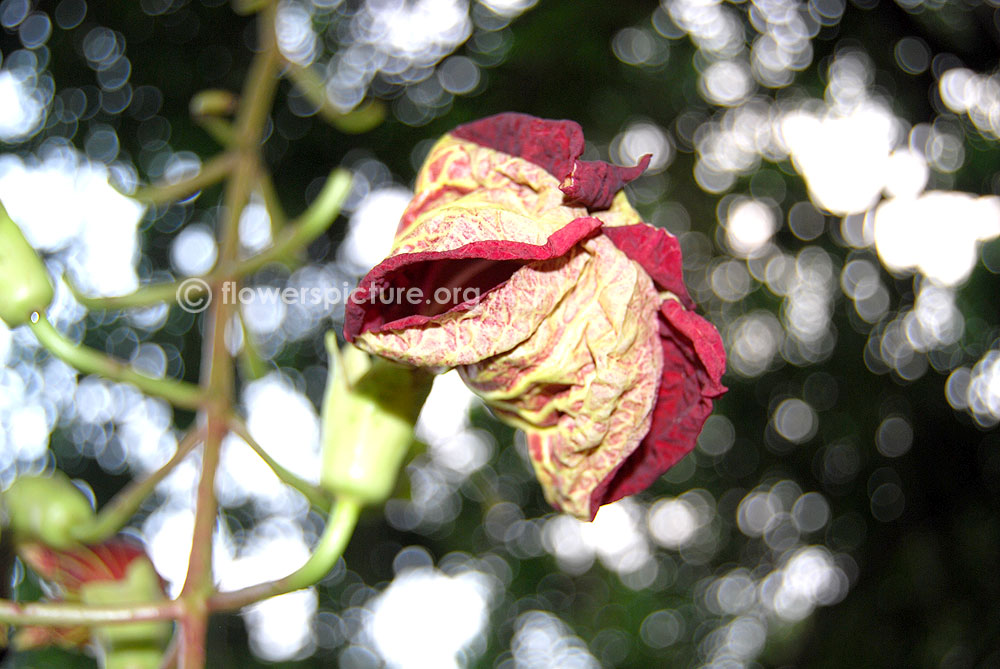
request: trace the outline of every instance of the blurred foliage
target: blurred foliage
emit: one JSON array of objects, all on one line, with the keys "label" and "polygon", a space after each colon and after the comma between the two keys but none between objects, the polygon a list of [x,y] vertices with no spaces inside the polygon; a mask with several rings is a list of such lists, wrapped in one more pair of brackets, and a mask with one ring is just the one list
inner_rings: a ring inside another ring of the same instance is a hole
[{"label": "blurred foliage", "polygon": [[[865,363],[871,333],[894,316],[892,309],[876,325],[860,321],[851,301],[835,290],[831,325],[836,344],[829,356],[796,364],[780,361],[758,376],[727,375],[730,392],[715,409],[734,426],[733,446],[714,456],[700,449],[638,499],[645,504],[694,489],[708,490],[715,504],[709,556],[656,549],[657,577],[634,588],[599,561],[581,573],[568,573],[539,544],[543,519],[530,524],[523,544],[497,540],[484,520],[494,505],[509,501],[530,521],[551,514],[509,430],[478,408],[471,422],[495,440],[490,462],[459,486],[456,517],[435,526],[401,531],[375,510],[363,518],[340,568],[319,591],[319,611],[337,614],[362,602],[393,579],[393,560],[405,546],[423,545],[436,560],[457,551],[478,557],[499,556],[507,566],[509,582],[492,610],[484,651],[471,666],[492,667],[509,660],[515,619],[527,610],[547,610],[562,619],[605,667],[693,666],[710,660],[711,633],[733,618],[706,605],[711,581],[743,566],[758,580],[788,555],[740,532],[737,507],[756,486],[794,480],[801,492],[820,491],[829,503],[831,521],[807,540],[827,547],[850,582],[842,600],[795,622],[772,622],[765,647],[746,662],[766,666],[903,666],[984,667],[1000,665],[1000,436],[947,404],[944,387],[949,369],[974,362],[996,342],[998,275],[979,264],[956,298],[966,326],[955,360],[910,379]],[[579,121],[597,154],[607,159],[616,134],[639,119],[666,129],[677,152],[668,169],[637,182],[632,193],[642,214],[680,234],[714,261],[727,256],[716,212],[725,193],[707,193],[692,176],[697,156],[680,121],[702,124],[722,112],[699,95],[698,78],[704,63],[690,39],[659,37],[650,26],[657,3],[545,0],[496,33],[505,44],[503,57],[485,58],[468,43],[456,51],[481,64],[479,84],[471,94],[457,96],[424,125],[407,125],[394,114],[365,135],[346,134],[316,116],[297,115],[291,85],[282,83],[265,152],[281,202],[292,216],[304,208],[331,167],[378,160],[394,182],[410,186],[429,143],[461,122],[508,110]],[[136,164],[142,180],[152,180],[148,133],[167,132],[170,147],[208,158],[220,148],[188,115],[191,95],[206,87],[238,91],[250,60],[254,23],[219,1],[165,3],[151,0],[138,3],[89,3],[84,24],[69,30],[54,28],[44,50],[57,92],[80,88],[94,105],[94,74],[82,54],[88,27],[105,26],[123,35],[131,65],[132,102],[121,114],[97,110],[67,124],[51,114],[42,132],[3,150],[28,156],[50,136],[65,136],[81,150],[97,125],[111,126],[121,145],[117,160]],[[874,86],[890,98],[893,112],[914,125],[944,116],[963,129],[965,164],[951,175],[931,175],[931,186],[981,193],[998,191],[998,144],[943,108],[935,92],[940,72],[932,66],[915,75],[901,71],[893,48],[906,36],[922,39],[932,56],[981,72],[996,66],[1000,48],[1000,10],[987,2],[848,2],[841,19],[818,29],[810,66],[795,76],[794,94],[822,98],[831,61],[840,48],[861,48],[874,65]],[[139,275],[145,280],[170,266],[170,247],[177,228],[219,201],[214,187],[192,202],[154,209],[143,218]],[[319,406],[325,362],[321,330],[307,338],[283,343],[268,364],[291,375],[314,405]],[[786,158],[739,174],[728,192],[772,194],[783,216],[809,193]],[[91,484],[98,502],[105,501],[129,479],[121,470],[111,474],[76,449],[70,430],[58,428],[50,444],[59,468]],[[200,352],[199,318],[174,308],[156,333],[138,331],[181,352],[169,372],[196,383]],[[237,616],[220,616],[211,623],[209,663],[225,667],[268,666],[251,654],[243,624]],[[835,276],[850,259],[875,256],[844,241],[839,217],[826,215],[827,234],[804,242],[784,223],[775,240],[792,254],[813,245],[829,254]],[[815,435],[795,445],[774,432],[773,415],[781,400],[800,397],[818,412]],[[611,45],[622,29],[638,27],[669,52],[662,64],[634,66],[617,59]],[[758,308],[779,314],[783,300],[752,279],[754,288],[735,304],[702,304],[721,327]],[[887,458],[876,450],[876,434],[886,417],[903,416],[913,431],[912,446],[902,457]],[[675,643],[656,649],[639,633],[648,616],[660,610],[675,610],[684,624]],[[123,320],[114,313],[93,312],[86,317],[87,343],[112,352]],[[4,667],[88,667],[87,659],[53,651],[13,655]],[[348,230],[344,220],[309,247],[309,263],[331,263]],[[914,279],[880,270],[895,309],[902,310],[916,298]],[[887,482],[906,500],[896,517],[873,511],[873,492]],[[321,643],[314,656],[281,666],[329,667],[345,646]],[[227,510],[227,524],[238,532],[254,526],[257,511],[249,505]],[[0,30],[3,55],[19,48],[14,30]],[[384,104],[396,112],[405,87],[395,87]],[[843,476],[830,476],[831,458],[847,458]],[[691,269],[691,280],[705,282],[707,258]],[[790,89],[759,89],[773,100],[791,96]],[[356,657],[340,656],[341,666],[368,666]],[[985,249],[997,268],[998,240]],[[749,2],[728,4],[745,19]],[[183,428],[192,415],[179,411],[174,421]],[[29,598],[36,585],[26,581],[19,594]]]}]

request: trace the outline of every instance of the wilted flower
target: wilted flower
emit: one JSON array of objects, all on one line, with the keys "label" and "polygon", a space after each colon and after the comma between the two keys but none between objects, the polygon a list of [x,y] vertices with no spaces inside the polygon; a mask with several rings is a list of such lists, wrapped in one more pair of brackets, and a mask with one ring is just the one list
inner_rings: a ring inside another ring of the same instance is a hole
[{"label": "wilted flower", "polygon": [[532,463],[549,502],[562,510],[590,520],[601,505],[642,490],[691,450],[715,398],[723,393],[724,350],[716,328],[695,313],[682,279],[680,245],[671,234],[643,223],[622,192],[623,185],[641,175],[650,157],[631,168],[578,160],[585,145],[578,124],[507,113],[460,126],[434,145],[417,179],[416,195],[402,216],[391,255],[363,278],[346,311],[345,336],[363,349],[402,362],[438,370],[457,367],[466,383],[504,420],[526,431]]}]

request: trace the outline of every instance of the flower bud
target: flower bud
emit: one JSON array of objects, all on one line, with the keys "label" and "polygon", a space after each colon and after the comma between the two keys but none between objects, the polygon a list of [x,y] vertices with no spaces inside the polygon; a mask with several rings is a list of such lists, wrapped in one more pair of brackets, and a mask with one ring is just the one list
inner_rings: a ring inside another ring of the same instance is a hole
[{"label": "flower bud", "polygon": [[27,241],[18,227],[0,203],[0,318],[11,328],[28,323],[32,313],[45,311],[53,299],[53,289],[47,270],[36,252]]},{"label": "flower bud", "polygon": [[22,476],[15,480],[3,495],[3,502],[7,514],[9,526],[18,541],[36,540],[52,548],[66,548],[75,544],[72,534],[74,528],[93,519],[94,513],[89,501],[70,481],[64,474],[57,472],[52,476]]},{"label": "flower bud", "polygon": [[332,332],[327,338],[327,346],[330,357],[330,370],[323,408],[321,485],[335,494],[348,495],[365,504],[379,504],[391,495],[402,462],[413,440],[414,424],[430,389],[432,377],[419,370],[382,359],[374,359],[353,346],[347,345],[339,352]]},{"label": "flower bud", "polygon": [[[117,537],[95,545],[76,545],[64,550],[30,542],[20,545],[18,553],[24,563],[41,578],[49,583],[58,600],[77,602],[96,606],[152,603],[165,599],[162,582],[142,547],[132,540]],[[47,645],[57,645],[69,648],[92,644],[101,655],[101,666],[107,669],[152,669],[161,665],[165,648],[170,638],[171,624],[165,621],[140,622],[97,626],[90,629],[82,626],[44,629],[30,626],[19,629],[15,644],[20,648],[32,648]]]}]

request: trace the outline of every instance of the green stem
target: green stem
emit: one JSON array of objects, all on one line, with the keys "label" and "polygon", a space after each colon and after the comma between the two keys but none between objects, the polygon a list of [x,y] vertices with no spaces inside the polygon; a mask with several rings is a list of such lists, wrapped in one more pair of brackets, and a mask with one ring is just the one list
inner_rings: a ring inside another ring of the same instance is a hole
[{"label": "green stem", "polygon": [[272,458],[259,443],[254,440],[242,418],[233,414],[230,418],[230,427],[233,432],[240,436],[269,467],[280,480],[299,492],[315,507],[325,510],[329,510],[332,501],[329,495],[322,489],[302,479],[285,468]]},{"label": "green stem", "polygon": [[136,512],[144,501],[161,481],[204,439],[205,431],[201,428],[187,433],[178,445],[176,451],[167,463],[141,481],[134,480],[103,507],[91,523],[75,527],[72,531],[73,538],[83,543],[99,543],[120,530]]},{"label": "green stem", "polygon": [[283,230],[288,223],[286,215],[278,197],[274,183],[268,171],[264,170],[259,176],[258,183],[258,188],[264,201],[270,220],[270,224],[272,237],[276,238],[279,232]]},{"label": "green stem", "polygon": [[[232,411],[234,390],[234,364],[226,345],[225,330],[234,315],[235,306],[220,298],[212,302],[208,315],[203,357],[202,380],[208,398],[203,407],[207,433],[203,449],[202,470],[196,496],[194,525],[187,572],[180,598],[184,603],[185,611],[179,626],[181,641],[178,661],[181,669],[200,669],[205,666],[206,640],[209,612],[208,601],[214,589],[212,566],[212,544],[218,513],[214,482],[220,459],[221,441],[228,429],[228,417]],[[219,249],[219,266],[225,268],[236,265],[239,247],[239,220],[260,170],[260,147],[269,111],[276,93],[280,63],[275,32],[276,2],[269,2],[260,15],[257,28],[259,49],[250,65],[235,125],[236,141],[233,150],[238,152],[239,161],[226,183]],[[221,280],[214,283],[213,289],[220,290],[223,285]]]},{"label": "green stem", "polygon": [[[295,219],[273,245],[259,254],[241,261],[221,262],[218,269],[201,278],[205,285],[238,279],[253,273],[270,263],[288,259],[319,236],[335,221],[350,190],[351,176],[346,170],[338,169],[331,173],[319,195],[305,212]],[[92,310],[110,310],[144,306],[162,302],[174,302],[177,298],[177,292],[183,281],[176,281],[149,285],[127,295],[107,297],[90,297],[83,295],[67,281],[71,291],[78,302]],[[184,297],[189,300],[199,297],[195,282],[189,283]]]},{"label": "green stem", "polygon": [[[177,300],[177,292],[181,283],[176,281],[152,284],[142,287],[131,293],[119,296],[99,297],[88,296],[81,293],[77,287],[66,277],[66,283],[70,291],[78,302],[90,310],[115,310],[136,307],[142,307],[164,302],[171,303]],[[188,292],[188,297],[192,299],[199,297],[198,293]]]},{"label": "green stem", "polygon": [[336,169],[328,177],[321,192],[305,212],[295,219],[287,232],[270,247],[259,254],[241,261],[228,272],[223,271],[224,275],[240,277],[252,274],[267,264],[292,257],[299,250],[305,247],[331,226],[339,213],[350,191],[351,175],[347,170]]},{"label": "green stem", "polygon": [[225,178],[234,168],[237,162],[238,157],[233,151],[217,155],[202,165],[198,173],[191,177],[176,183],[164,183],[143,187],[136,190],[132,197],[147,204],[162,204],[182,199],[194,193],[217,183]]},{"label": "green stem", "polygon": [[5,600],[0,600],[0,623],[20,625],[56,626],[63,627],[103,625],[107,624],[170,620],[178,618],[182,615],[182,609],[176,600],[162,602],[122,605],[99,605],[64,602],[40,602],[22,603]]},{"label": "green stem", "polygon": [[234,610],[266,598],[290,592],[311,586],[320,581],[333,567],[343,552],[352,535],[360,514],[361,504],[350,498],[338,497],[334,505],[325,529],[315,549],[305,564],[296,571],[281,579],[248,587],[240,590],[216,594],[209,601],[209,608],[214,611]]},{"label": "green stem", "polygon": [[145,393],[166,399],[177,407],[188,408],[196,408],[202,400],[202,392],[199,387],[183,382],[167,378],[159,378],[147,375],[119,361],[88,347],[76,344],[59,332],[43,314],[37,314],[37,319],[29,325],[39,342],[55,356],[84,373],[97,375],[115,381],[132,383]]}]

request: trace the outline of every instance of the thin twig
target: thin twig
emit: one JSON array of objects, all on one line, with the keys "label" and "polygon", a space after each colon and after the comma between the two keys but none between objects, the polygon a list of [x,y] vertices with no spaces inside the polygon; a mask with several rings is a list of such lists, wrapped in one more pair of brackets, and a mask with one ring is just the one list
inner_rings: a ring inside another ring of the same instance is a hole
[{"label": "thin twig", "polygon": [[202,165],[198,172],[191,177],[175,183],[161,183],[139,188],[131,197],[146,204],[161,204],[180,200],[221,181],[227,177],[235,167],[239,156],[233,152],[226,152],[214,157]]},{"label": "thin twig", "polygon": [[99,605],[70,602],[37,602],[23,603],[0,599],[0,623],[26,625],[69,627],[74,626],[169,620],[180,618],[183,610],[178,601],[170,600],[160,602],[123,605]]},{"label": "thin twig", "polygon": [[83,543],[98,543],[120,530],[136,512],[146,498],[152,493],[155,488],[204,439],[205,431],[202,427],[189,431],[179,443],[175,452],[168,462],[142,480],[133,480],[108,503],[104,506],[91,523],[73,528],[72,534],[75,539]]},{"label": "thin twig", "polygon": [[184,299],[190,302],[204,294],[205,289],[215,284],[239,279],[254,273],[269,263],[287,260],[318,237],[335,221],[350,190],[351,176],[346,170],[337,169],[332,172],[320,193],[307,210],[294,220],[276,240],[274,244],[257,255],[243,260],[220,261],[219,267],[205,276],[147,285],[127,295],[106,297],[92,297],[84,295],[67,279],[67,283],[76,300],[91,310],[110,310],[146,306],[162,302],[175,302],[178,297],[178,291],[183,284],[185,288]]},{"label": "thin twig", "polygon": [[201,389],[197,386],[169,378],[161,378],[150,376],[126,364],[88,347],[74,343],[57,330],[44,314],[37,314],[37,319],[30,323],[30,327],[40,343],[55,356],[81,372],[98,375],[111,380],[131,383],[147,394],[158,396],[178,407],[187,408],[196,408],[201,402],[203,396]]},{"label": "thin twig", "polygon": [[268,466],[280,480],[299,492],[315,507],[325,510],[329,510],[333,499],[325,490],[302,479],[278,463],[251,435],[243,419],[235,414],[230,415],[230,427],[233,432],[241,437]]},{"label": "thin twig", "polygon": [[263,599],[294,591],[313,585],[322,579],[332,568],[343,552],[352,535],[360,513],[361,505],[355,500],[339,496],[333,507],[324,532],[310,557],[304,565],[284,578],[251,586],[238,590],[215,594],[209,601],[209,610],[214,611],[235,610]]}]

